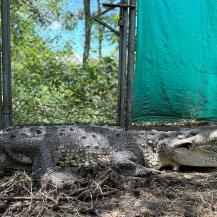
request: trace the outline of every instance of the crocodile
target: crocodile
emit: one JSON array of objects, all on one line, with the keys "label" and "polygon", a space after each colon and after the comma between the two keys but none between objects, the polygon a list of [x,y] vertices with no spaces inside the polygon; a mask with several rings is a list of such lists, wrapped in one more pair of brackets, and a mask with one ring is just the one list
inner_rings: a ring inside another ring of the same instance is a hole
[{"label": "crocodile", "polygon": [[145,176],[157,173],[159,169],[169,166],[176,168],[183,165],[187,166],[206,167],[217,167],[217,129],[213,128],[185,128],[177,130],[167,131],[147,130],[135,131],[137,130],[124,131],[117,127],[99,126],[73,125],[50,125],[48,126],[33,126],[11,127],[5,130],[0,133],[0,164],[1,169],[25,168],[31,167],[33,174],[44,174],[47,170],[58,167],[63,168],[69,168],[92,167],[99,165],[110,167],[124,175],[135,176]]}]

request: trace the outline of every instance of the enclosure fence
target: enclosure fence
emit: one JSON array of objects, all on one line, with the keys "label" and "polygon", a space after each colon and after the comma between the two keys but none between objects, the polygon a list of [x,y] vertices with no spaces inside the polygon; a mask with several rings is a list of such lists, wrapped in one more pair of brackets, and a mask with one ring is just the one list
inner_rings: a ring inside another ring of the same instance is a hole
[{"label": "enclosure fence", "polygon": [[[146,1],[140,0],[132,0],[111,1],[99,0],[72,1],[68,0],[33,0],[29,1],[1,0],[1,19],[2,39],[0,103],[1,110],[0,123],[4,129],[11,125],[80,123],[97,124],[117,124],[128,131],[132,127],[132,121],[174,121],[182,119],[217,120],[217,105],[215,100],[217,95],[216,74],[217,41],[216,16],[217,5],[215,1],[172,1],[150,0]],[[137,43],[136,74],[134,83],[135,49],[135,42]],[[136,8],[138,8],[137,42],[135,38],[136,24]]]},{"label": "enclosure fence", "polygon": [[[0,104],[1,110],[0,122],[3,128],[13,125],[71,123],[117,124],[126,129],[130,129],[132,122],[132,108],[135,44],[136,0],[120,0],[122,2],[92,1],[88,11],[84,11],[88,4],[81,7],[81,1],[55,1],[51,0],[29,1],[1,0],[1,5],[2,55]],[[90,57],[88,63],[84,63],[82,54],[87,50]],[[81,29],[85,27],[85,32]],[[88,47],[88,37],[90,38]]]}]

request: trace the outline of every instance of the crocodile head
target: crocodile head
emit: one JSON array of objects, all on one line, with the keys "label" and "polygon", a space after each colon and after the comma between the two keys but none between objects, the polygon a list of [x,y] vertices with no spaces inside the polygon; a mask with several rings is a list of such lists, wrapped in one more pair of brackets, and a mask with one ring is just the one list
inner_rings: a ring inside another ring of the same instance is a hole
[{"label": "crocodile head", "polygon": [[204,167],[217,167],[217,130],[207,130],[203,129],[203,130],[188,131],[184,131],[180,133],[180,135],[173,139],[161,141],[158,145],[158,152],[159,160],[158,169],[167,166],[179,167],[180,166]]}]

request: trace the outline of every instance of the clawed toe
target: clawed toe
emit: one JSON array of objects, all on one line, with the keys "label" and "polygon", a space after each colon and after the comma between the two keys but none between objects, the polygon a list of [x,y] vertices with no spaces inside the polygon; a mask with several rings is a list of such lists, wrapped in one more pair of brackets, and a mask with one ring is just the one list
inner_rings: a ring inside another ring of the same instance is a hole
[{"label": "clawed toe", "polygon": [[150,169],[142,168],[144,169],[139,169],[137,170],[135,175],[138,177],[143,177],[153,175],[157,175],[161,173],[160,171],[154,169]]}]

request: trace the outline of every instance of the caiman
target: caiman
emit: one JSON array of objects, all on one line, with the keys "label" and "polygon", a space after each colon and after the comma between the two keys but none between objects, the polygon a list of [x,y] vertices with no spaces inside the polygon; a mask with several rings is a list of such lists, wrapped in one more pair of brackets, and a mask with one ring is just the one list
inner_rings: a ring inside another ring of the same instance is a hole
[{"label": "caiman", "polygon": [[53,126],[35,126],[11,127],[5,130],[0,133],[0,166],[3,170],[8,169],[25,168],[25,166],[31,165],[33,174],[44,174],[47,170],[56,166],[61,168],[68,167],[74,168],[77,167],[89,167],[98,165],[109,166],[124,175],[135,176],[144,176],[158,172],[158,170],[167,166],[178,167],[183,165],[187,166],[204,167],[217,167],[217,129],[209,127],[205,128],[187,128],[171,131],[144,130],[140,131],[131,130],[126,132],[116,127],[72,125],[57,125]]}]

